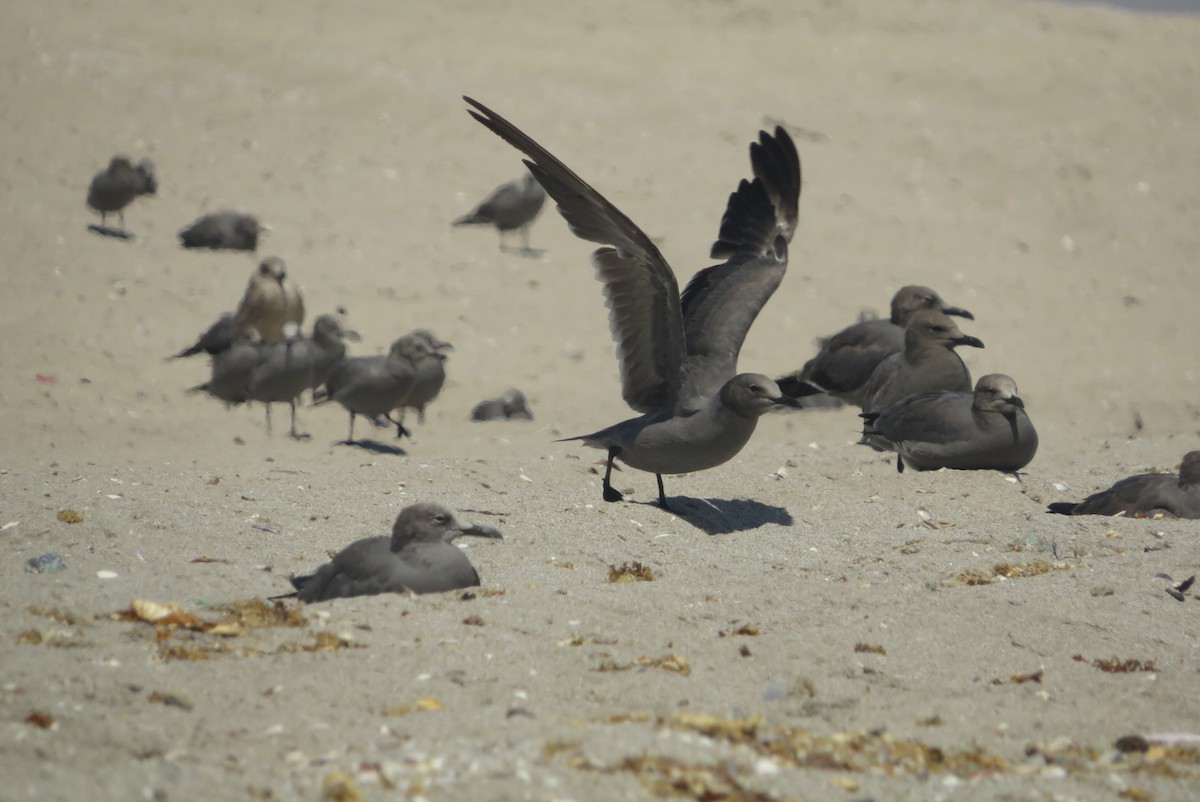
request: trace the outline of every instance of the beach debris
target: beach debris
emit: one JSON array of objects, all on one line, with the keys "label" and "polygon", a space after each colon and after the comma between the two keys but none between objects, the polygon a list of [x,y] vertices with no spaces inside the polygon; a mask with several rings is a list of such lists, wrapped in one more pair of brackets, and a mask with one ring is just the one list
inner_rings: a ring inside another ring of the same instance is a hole
[{"label": "beach debris", "polygon": [[61,556],[54,552],[48,552],[39,556],[31,558],[26,561],[24,571],[32,573],[47,573],[65,570],[67,566]]},{"label": "beach debris", "polygon": [[186,711],[191,711],[195,706],[194,702],[185,694],[179,692],[169,691],[165,692],[153,691],[148,695],[148,701],[168,706],[177,707]]},{"label": "beach debris", "polygon": [[756,636],[760,633],[757,626],[753,624],[747,623],[736,629],[728,631],[722,630],[717,632],[719,637],[736,636]]},{"label": "beach debris", "polygon": [[351,776],[339,770],[334,770],[325,775],[322,781],[320,802],[363,802],[363,797],[354,780]]},{"label": "beach debris", "polygon": [[959,571],[942,584],[949,586],[970,586],[991,584],[995,580],[1032,577],[1060,570],[1068,570],[1073,566],[1060,562],[1052,563],[1037,559],[1027,563],[1017,564],[1000,563],[993,566],[990,572],[979,568],[968,568]]},{"label": "beach debris", "polygon": [[611,583],[641,581],[652,581],[654,577],[653,570],[649,567],[640,562],[624,562],[621,566],[610,565],[607,582]]},{"label": "beach debris", "polygon": [[[1103,672],[1113,673],[1154,672],[1158,670],[1153,660],[1147,660],[1143,661],[1135,658],[1122,659],[1117,657],[1107,659],[1103,658],[1093,658],[1090,663]],[[1089,662],[1086,658],[1078,653],[1071,658],[1077,662]]]},{"label": "beach debris", "polygon": [[51,729],[55,727],[56,723],[52,716],[46,712],[38,710],[33,710],[24,719],[25,723],[43,729]]},{"label": "beach debris", "polygon": [[888,651],[881,645],[862,642],[855,643],[854,651],[857,653],[871,653],[886,656]]},{"label": "beach debris", "polygon": [[1034,672],[1014,674],[1010,676],[1008,680],[1004,680],[999,678],[994,678],[990,683],[994,685],[1000,685],[1008,683],[1013,684],[1023,684],[1031,682],[1041,684],[1044,675],[1044,671],[1040,669]]},{"label": "beach debris", "polygon": [[81,522],[83,519],[83,514],[73,509],[64,509],[59,511],[56,517],[59,522],[70,524],[75,524]]},{"label": "beach debris", "polygon": [[434,697],[419,697],[411,703],[400,705],[389,706],[382,709],[382,714],[386,716],[403,716],[415,712],[434,712],[444,709],[443,703],[438,699]]},{"label": "beach debris", "polygon": [[628,663],[620,664],[613,660],[606,660],[594,670],[600,672],[616,672],[646,668],[657,668],[687,676],[691,674],[691,669],[685,657],[677,654],[670,654],[659,657],[653,657],[642,656]]}]

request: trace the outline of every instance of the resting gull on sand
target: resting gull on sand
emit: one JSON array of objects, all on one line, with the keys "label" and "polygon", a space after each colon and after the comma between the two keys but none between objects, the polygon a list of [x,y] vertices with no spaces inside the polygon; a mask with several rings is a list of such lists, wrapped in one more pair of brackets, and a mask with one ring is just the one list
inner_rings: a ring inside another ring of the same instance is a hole
[{"label": "resting gull on sand", "polygon": [[968,392],[972,389],[970,372],[954,350],[958,345],[968,345],[983,349],[984,343],[977,338],[963,334],[954,322],[940,310],[925,310],[914,315],[905,331],[905,345],[904,350],[885,359],[875,368],[864,390],[862,409],[865,413],[879,411],[911,395],[942,390]]},{"label": "resting gull on sand", "polygon": [[199,249],[253,251],[257,249],[259,234],[271,230],[266,226],[262,225],[254,215],[229,211],[223,211],[202,216],[177,233],[183,248]]},{"label": "resting gull on sand", "polygon": [[1013,379],[1003,374],[989,374],[980,378],[973,392],[941,391],[911,395],[878,412],[862,413],[865,421],[863,436],[864,442],[897,454],[897,471],[903,471],[906,464],[918,470],[951,469],[1017,471],[1032,460],[1038,448],[1038,436],[1025,410]]},{"label": "resting gull on sand", "polygon": [[291,577],[296,597],[305,602],[315,602],[338,598],[396,592],[429,593],[446,591],[481,585],[479,575],[465,554],[450,541],[464,534],[501,540],[502,533],[492,527],[464,522],[447,506],[433,502],[422,502],[405,507],[397,517],[390,537],[380,536],[361,539],[346,547],[311,575]]},{"label": "resting gull on sand", "polygon": [[464,98],[475,110],[470,115],[529,157],[525,164],[556,203],[575,236],[607,246],[594,251],[591,258],[610,308],[610,324],[620,364],[624,400],[643,415],[574,439],[608,452],[602,495],[607,502],[623,499],[610,482],[614,459],[657,476],[659,505],[669,510],[661,475],[685,473],[716,467],[735,456],[749,440],[760,416],[778,404],[796,406],[767,375],[736,372],[737,358],[748,328],[785,276],[788,246],[796,227],[801,179],[800,160],[790,136],[780,126],[772,133],[763,132],[749,148],[754,180],[743,180],[728,201],[711,257],[728,261],[697,272],[680,296],[674,273],[651,239],[633,222],[550,153],[507,120],[476,101]]},{"label": "resting gull on sand", "polygon": [[779,379],[778,384],[787,395],[799,398],[822,392],[856,406],[862,406],[866,385],[876,367],[886,358],[904,350],[905,330],[913,315],[922,310],[931,309],[973,320],[974,316],[967,310],[947,304],[934,289],[918,285],[906,285],[896,292],[892,299],[889,319],[862,320],[821,341],[819,352],[804,365],[802,369]]},{"label": "resting gull on sand", "polygon": [[1049,505],[1048,512],[1072,515],[1123,515],[1127,517],[1151,517],[1158,513],[1179,518],[1200,519],[1200,451],[1191,451],[1183,456],[1179,474],[1163,473],[1140,474],[1122,479],[1107,489],[1096,493],[1079,502],[1057,502]]}]

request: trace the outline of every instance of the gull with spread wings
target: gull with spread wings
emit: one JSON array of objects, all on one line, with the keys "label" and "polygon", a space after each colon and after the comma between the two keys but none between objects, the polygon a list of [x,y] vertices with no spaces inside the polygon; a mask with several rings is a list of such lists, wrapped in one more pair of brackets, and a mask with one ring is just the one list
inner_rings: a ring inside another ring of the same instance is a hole
[{"label": "gull with spread wings", "polygon": [[754,180],[743,180],[730,196],[711,255],[726,262],[698,271],[680,294],[674,273],[648,235],[608,200],[512,123],[473,99],[464,96],[474,118],[529,157],[524,163],[552,198],[575,236],[603,245],[590,256],[610,311],[610,326],[617,348],[624,400],[641,415],[586,435],[570,438],[607,451],[608,459],[603,482],[603,499],[614,503],[623,497],[610,483],[614,458],[638,470],[656,473],[660,506],[669,509],[661,475],[688,473],[715,467],[734,457],[750,439],[760,416],[776,405],[798,406],[767,375],[736,372],[737,357],[750,326],[782,280],[786,270],[788,245],[796,228],[801,180],[800,161],[793,141],[782,127],[762,133],[749,149]]}]

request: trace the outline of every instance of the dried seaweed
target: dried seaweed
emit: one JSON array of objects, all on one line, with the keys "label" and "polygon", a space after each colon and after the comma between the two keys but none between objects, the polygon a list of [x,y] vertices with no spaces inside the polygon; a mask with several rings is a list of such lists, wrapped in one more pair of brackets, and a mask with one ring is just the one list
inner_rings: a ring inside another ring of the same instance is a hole
[{"label": "dried seaweed", "polygon": [[610,565],[607,582],[612,583],[638,581],[651,581],[655,578],[652,569],[640,562],[635,561],[623,563],[620,567]]},{"label": "dried seaweed", "polygon": [[872,653],[886,656],[887,652],[884,646],[877,644],[871,644],[863,642],[857,642],[853,650],[858,653]]},{"label": "dried seaweed", "polygon": [[615,672],[646,668],[657,668],[688,676],[692,672],[685,656],[674,654],[654,658],[643,656],[623,665],[611,660],[605,661],[594,670],[600,672]]},{"label": "dried seaweed", "polygon": [[994,685],[1000,685],[1008,683],[1015,684],[1022,684],[1032,682],[1037,683],[1041,683],[1044,675],[1044,670],[1038,670],[1034,672],[1014,674],[1010,676],[1008,680],[1004,680],[999,678],[994,678],[990,683]]},{"label": "dried seaweed", "polygon": [[1051,563],[1037,559],[1027,563],[1019,564],[1000,563],[993,566],[990,573],[983,569],[977,568],[963,569],[952,576],[945,584],[953,586],[973,586],[990,584],[997,578],[1024,578],[1037,576],[1055,571],[1068,570],[1073,567],[1065,563]]},{"label": "dried seaweed", "polygon": [[252,597],[217,606],[215,609],[229,614],[238,624],[247,629],[278,627],[302,627],[309,625],[309,619],[302,611],[300,605],[289,605],[280,600],[269,601],[258,597]]},{"label": "dried seaweed", "polygon": [[[1112,673],[1156,672],[1158,669],[1153,660],[1141,660],[1134,658],[1121,659],[1117,657],[1111,658],[1095,658],[1090,661],[1093,666],[1102,671]],[[1089,662],[1086,658],[1079,654],[1075,654],[1072,659],[1077,662]]]}]

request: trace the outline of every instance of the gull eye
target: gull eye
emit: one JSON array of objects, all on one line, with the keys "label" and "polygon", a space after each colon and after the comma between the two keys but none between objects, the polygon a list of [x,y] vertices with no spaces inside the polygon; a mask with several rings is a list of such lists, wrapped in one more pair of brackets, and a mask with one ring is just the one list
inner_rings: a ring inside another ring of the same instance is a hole
[{"label": "gull eye", "polygon": [[448,521],[448,517],[444,514],[438,513],[433,518],[434,523],[440,525],[445,525]]},{"label": "gull eye", "polygon": [[749,386],[749,390],[754,393],[762,393],[762,388],[756,384],[752,384]]}]

